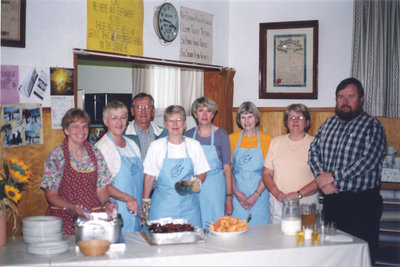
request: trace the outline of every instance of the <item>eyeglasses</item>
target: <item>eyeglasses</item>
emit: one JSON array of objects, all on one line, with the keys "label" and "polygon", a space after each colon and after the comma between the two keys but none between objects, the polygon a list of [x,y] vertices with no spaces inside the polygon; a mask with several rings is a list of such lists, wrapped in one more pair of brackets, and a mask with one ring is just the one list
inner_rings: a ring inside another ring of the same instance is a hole
[{"label": "eyeglasses", "polygon": [[127,120],[129,118],[126,116],[120,116],[122,117],[115,116],[111,116],[110,119],[112,122],[116,122],[120,120],[123,121]]},{"label": "eyeglasses", "polygon": [[153,106],[146,105],[144,106],[139,105],[134,107],[136,108],[134,109],[141,111],[142,110],[146,110],[147,111],[151,109],[152,109]]},{"label": "eyeglasses", "polygon": [[306,118],[303,116],[291,116],[290,115],[289,120],[303,120]]},{"label": "eyeglasses", "polygon": [[179,118],[175,119],[168,119],[167,122],[172,124],[172,123],[176,122],[177,123],[182,123],[184,120],[182,118]]}]

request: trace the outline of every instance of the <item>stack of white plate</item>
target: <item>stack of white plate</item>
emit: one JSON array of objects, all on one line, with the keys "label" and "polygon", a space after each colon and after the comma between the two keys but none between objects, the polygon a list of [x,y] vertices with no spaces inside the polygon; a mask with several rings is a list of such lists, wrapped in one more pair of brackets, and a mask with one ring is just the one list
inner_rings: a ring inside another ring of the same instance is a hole
[{"label": "stack of white plate", "polygon": [[58,217],[52,216],[34,216],[30,217],[26,217],[22,219],[22,232],[24,241],[31,244],[34,243],[48,241],[60,241],[63,239],[62,226],[62,219]]}]

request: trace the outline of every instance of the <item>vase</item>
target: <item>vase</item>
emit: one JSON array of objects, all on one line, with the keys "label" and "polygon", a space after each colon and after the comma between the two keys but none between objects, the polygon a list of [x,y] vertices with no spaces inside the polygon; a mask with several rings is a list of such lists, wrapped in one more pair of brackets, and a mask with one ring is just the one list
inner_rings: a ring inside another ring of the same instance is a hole
[{"label": "vase", "polygon": [[7,233],[6,232],[6,210],[2,209],[0,209],[0,247],[5,246],[6,244],[6,237]]}]

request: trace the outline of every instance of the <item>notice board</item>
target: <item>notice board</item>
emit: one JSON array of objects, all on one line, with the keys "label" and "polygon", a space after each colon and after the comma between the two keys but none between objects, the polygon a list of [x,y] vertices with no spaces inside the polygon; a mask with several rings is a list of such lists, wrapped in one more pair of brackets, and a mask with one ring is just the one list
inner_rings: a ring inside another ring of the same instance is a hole
[{"label": "notice board", "polygon": [[87,49],[92,50],[139,56],[143,56],[143,0],[88,0],[87,5]]}]

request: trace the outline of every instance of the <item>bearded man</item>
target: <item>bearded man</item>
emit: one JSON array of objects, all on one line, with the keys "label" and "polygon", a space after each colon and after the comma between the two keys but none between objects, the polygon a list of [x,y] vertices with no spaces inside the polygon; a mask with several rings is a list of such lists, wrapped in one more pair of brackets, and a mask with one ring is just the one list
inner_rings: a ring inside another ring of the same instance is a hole
[{"label": "bearded man", "polygon": [[379,224],[383,206],[380,190],[382,161],[386,148],[386,135],[382,124],[374,117],[363,111],[364,91],[361,82],[354,78],[347,78],[338,85],[336,91],[336,115],[328,119],[318,130],[309,150],[309,158],[308,162],[315,177],[319,188],[323,193],[323,205],[325,222],[336,222],[337,228],[360,238],[368,242],[372,264],[374,263],[379,240]]}]

